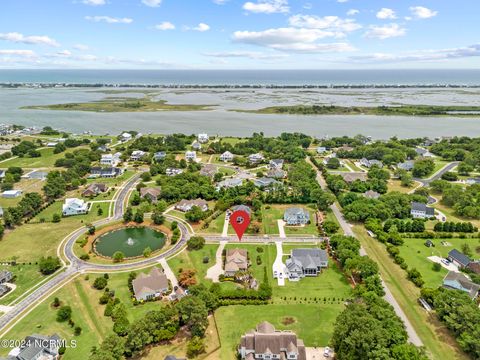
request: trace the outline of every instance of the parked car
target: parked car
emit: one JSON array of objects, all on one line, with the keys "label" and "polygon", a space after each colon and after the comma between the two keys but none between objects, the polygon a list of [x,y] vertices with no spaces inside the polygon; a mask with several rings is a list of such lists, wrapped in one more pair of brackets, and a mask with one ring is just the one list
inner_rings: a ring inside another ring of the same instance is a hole
[{"label": "parked car", "polygon": [[331,354],[331,350],[328,346],[326,347],[325,347],[323,356],[327,358],[329,358]]},{"label": "parked car", "polygon": [[442,259],[441,262],[446,265],[448,265],[446,266],[450,265],[450,262],[446,259]]}]

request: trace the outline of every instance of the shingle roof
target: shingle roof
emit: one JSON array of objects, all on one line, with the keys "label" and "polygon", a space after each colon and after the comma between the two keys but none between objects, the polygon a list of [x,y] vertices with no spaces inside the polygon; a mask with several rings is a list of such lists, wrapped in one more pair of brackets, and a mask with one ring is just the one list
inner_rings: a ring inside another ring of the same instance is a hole
[{"label": "shingle roof", "polygon": [[310,248],[312,249],[304,248],[299,249],[293,249],[291,255],[292,260],[300,262],[303,268],[307,268],[320,267],[322,263],[328,261],[328,256],[326,251],[322,249]]},{"label": "shingle roof", "polygon": [[480,289],[480,285],[476,284],[469,280],[466,276],[461,273],[451,271],[444,277],[443,284],[445,287],[463,291],[468,293],[471,298],[475,297]]},{"label": "shingle roof", "polygon": [[448,254],[448,257],[453,259],[455,260],[464,266],[467,266],[470,262],[471,261],[468,256],[467,256],[456,249],[452,249]]}]

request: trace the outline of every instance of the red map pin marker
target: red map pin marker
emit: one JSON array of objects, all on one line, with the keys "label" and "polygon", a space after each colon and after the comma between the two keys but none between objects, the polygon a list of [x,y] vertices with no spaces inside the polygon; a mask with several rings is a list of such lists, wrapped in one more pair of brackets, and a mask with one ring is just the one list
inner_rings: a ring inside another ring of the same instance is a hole
[{"label": "red map pin marker", "polygon": [[232,226],[234,229],[239,239],[240,240],[241,240],[243,235],[248,227],[250,222],[250,216],[246,211],[242,210],[235,210],[230,216],[229,221]]}]

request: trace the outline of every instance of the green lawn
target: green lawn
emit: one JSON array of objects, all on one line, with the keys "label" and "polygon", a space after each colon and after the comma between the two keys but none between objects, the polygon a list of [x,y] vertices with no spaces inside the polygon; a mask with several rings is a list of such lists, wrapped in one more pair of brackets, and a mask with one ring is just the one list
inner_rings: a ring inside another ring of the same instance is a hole
[{"label": "green lawn", "polygon": [[109,186],[119,186],[125,181],[131,177],[135,172],[136,171],[131,170],[127,170],[121,175],[115,178],[93,178],[87,179],[87,184],[100,182],[103,183],[107,184]]},{"label": "green lawn", "polygon": [[61,153],[54,154],[54,148],[44,148],[39,150],[41,156],[36,158],[25,157],[21,158],[20,157],[13,159],[8,160],[0,163],[1,168],[15,167],[30,168],[43,168],[54,167],[55,162],[56,160],[64,157],[66,152],[72,152],[82,147],[78,147]]},{"label": "green lawn", "polygon": [[283,219],[283,215],[286,209],[290,207],[298,207],[307,208],[310,213],[311,223],[304,226],[285,226],[285,235],[318,235],[318,230],[315,224],[315,214],[313,210],[309,207],[302,205],[290,204],[292,205],[286,205],[270,204],[263,206],[262,211],[262,229],[265,234],[277,235],[279,234],[278,225],[278,220]]},{"label": "green lawn", "polygon": [[[71,216],[67,217],[63,217],[61,221],[71,222],[75,222],[79,221],[86,224],[99,219],[108,215],[108,211],[110,204],[107,202],[101,203],[92,203],[90,210],[88,214]],[[51,221],[54,214],[62,214],[62,206],[65,201],[61,200],[57,201],[47,208],[38,214],[32,219],[31,223],[40,222],[42,218],[47,222]],[[100,217],[98,214],[98,209],[101,208],[103,213]]]},{"label": "green lawn", "polygon": [[[225,246],[225,249],[237,248],[246,249],[248,252],[248,256],[251,264],[250,269],[257,280],[263,281],[264,277],[264,268],[266,267],[267,271],[270,281],[272,281],[272,265],[275,259],[276,253],[276,249],[274,244],[265,245],[261,244],[243,244],[241,243],[237,244],[230,243]],[[260,259],[260,265],[257,264],[257,257],[261,258]]]},{"label": "green lawn", "polygon": [[[174,273],[176,274],[180,273],[180,269],[194,268],[197,272],[196,277],[198,282],[210,282],[204,278],[208,269],[215,264],[215,256],[218,245],[214,244],[206,244],[203,249],[199,250],[192,250],[194,251],[185,250],[176,256],[169,259],[168,263]],[[209,263],[203,263],[204,257],[209,257]]]},{"label": "green lawn", "polygon": [[29,265],[30,264],[20,265],[22,264],[14,266],[0,266],[0,270],[6,270],[10,271],[14,274],[15,278],[14,283],[16,285],[16,289],[8,293],[7,295],[0,299],[0,305],[7,305],[16,299],[28,290],[46,277],[42,275],[39,271],[38,265],[33,264]]},{"label": "green lawn", "polygon": [[[256,327],[256,325],[263,321],[270,321],[277,329],[284,330],[292,330],[304,341],[306,346],[327,346],[331,337],[336,317],[342,310],[344,306],[342,303],[324,303],[322,301],[316,304],[273,304],[256,306],[252,305],[243,306],[239,305],[224,307],[219,308],[215,313],[222,346],[220,359],[225,360],[235,359],[235,352],[241,337],[244,333]],[[284,323],[287,318],[292,318],[293,323],[286,325]]]},{"label": "green lawn", "polygon": [[418,185],[415,181],[412,186],[408,187],[404,186],[401,185],[401,181],[400,180],[390,179],[387,184],[388,186],[388,192],[392,192],[394,191],[402,193],[407,193],[414,189],[414,187]]},{"label": "green lawn", "polygon": [[[450,250],[455,249],[461,250],[463,244],[469,244],[473,252],[480,244],[480,239],[436,239],[432,240],[436,247],[429,248],[424,245],[425,241],[424,239],[404,239],[404,244],[400,248],[400,254],[411,268],[415,267],[422,275],[427,287],[433,287],[435,288],[441,285],[444,278],[448,271],[442,267],[441,271],[437,272],[433,270],[433,262],[427,259],[430,256],[439,256],[445,258]],[[445,246],[441,244],[443,241],[451,244],[452,245]]]},{"label": "green lawn", "polygon": [[213,234],[218,234],[220,235],[222,233],[225,220],[225,212],[222,212],[219,216],[211,221],[209,227],[205,229],[202,229],[198,232],[202,233]]}]

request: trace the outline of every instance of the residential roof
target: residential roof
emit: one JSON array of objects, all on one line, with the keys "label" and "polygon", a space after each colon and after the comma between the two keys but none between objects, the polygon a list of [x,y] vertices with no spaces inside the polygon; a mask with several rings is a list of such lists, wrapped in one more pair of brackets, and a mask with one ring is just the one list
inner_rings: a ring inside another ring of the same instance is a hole
[{"label": "residential roof", "polygon": [[192,206],[197,206],[201,208],[208,205],[207,201],[206,201],[202,199],[188,200],[184,199],[177,203],[176,207],[183,208],[181,207]]},{"label": "residential roof", "polygon": [[244,205],[237,205],[231,208],[233,209],[231,210],[236,211],[244,211],[248,213],[249,214],[251,213],[251,209],[248,206]]},{"label": "residential roof", "polygon": [[427,206],[426,204],[417,202],[412,202],[411,205],[411,209],[415,211],[425,212],[427,216],[434,216],[435,214],[435,209]]},{"label": "residential roof", "polygon": [[225,261],[225,271],[234,272],[241,270],[246,270],[248,267],[248,253],[246,249],[233,248],[235,249],[227,249]]},{"label": "residential roof", "polygon": [[263,178],[255,179],[254,182],[255,186],[262,187],[264,187],[278,183],[279,183],[278,181],[272,178],[268,177],[261,177]]},{"label": "residential roof", "polygon": [[144,187],[140,189],[140,193],[141,197],[144,197],[148,195],[152,197],[157,198],[161,194],[161,190],[157,188],[154,188]]},{"label": "residential roof", "polygon": [[356,180],[366,181],[368,176],[366,173],[362,172],[347,172],[349,173],[344,173],[340,174],[347,183],[350,183]]},{"label": "residential roof", "polygon": [[463,291],[468,293],[471,298],[475,298],[480,290],[480,285],[474,283],[464,275],[464,274],[452,271],[449,271],[445,277],[443,281],[443,286],[449,288]]},{"label": "residential roof", "polygon": [[380,195],[378,192],[371,190],[369,190],[364,193],[364,195],[365,197],[371,199],[377,199],[381,196]]},{"label": "residential roof", "polygon": [[324,263],[328,261],[328,256],[326,250],[314,248],[301,248],[299,249],[293,249],[291,255],[292,260],[300,262],[303,268],[307,268],[320,267]]},{"label": "residential roof", "polygon": [[448,257],[453,259],[464,266],[467,266],[470,262],[471,261],[470,258],[456,249],[452,249],[448,254]]},{"label": "residential roof", "polygon": [[140,296],[144,292],[153,292],[157,293],[168,287],[168,280],[166,276],[160,269],[155,267],[150,272],[147,276],[147,274],[141,273],[133,280],[132,285],[136,296]]},{"label": "residential roof", "polygon": [[308,210],[300,207],[290,207],[285,210],[284,215],[286,217],[291,217],[304,216],[309,218],[310,214]]}]

